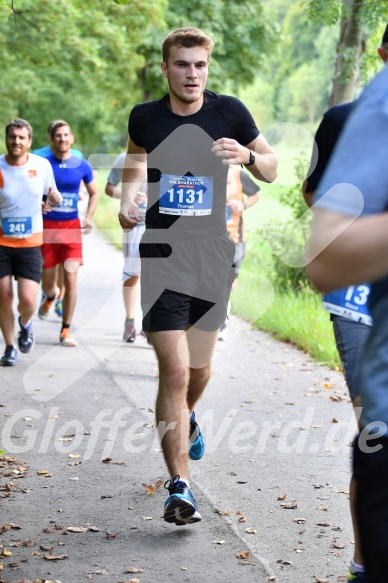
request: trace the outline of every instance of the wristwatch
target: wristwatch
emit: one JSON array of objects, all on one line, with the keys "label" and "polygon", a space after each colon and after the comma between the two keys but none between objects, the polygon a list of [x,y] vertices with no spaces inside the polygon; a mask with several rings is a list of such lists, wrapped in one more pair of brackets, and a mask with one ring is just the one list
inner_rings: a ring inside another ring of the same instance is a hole
[{"label": "wristwatch", "polygon": [[255,164],[255,156],[252,151],[249,151],[249,162],[245,164],[243,164],[247,167],[252,165]]}]

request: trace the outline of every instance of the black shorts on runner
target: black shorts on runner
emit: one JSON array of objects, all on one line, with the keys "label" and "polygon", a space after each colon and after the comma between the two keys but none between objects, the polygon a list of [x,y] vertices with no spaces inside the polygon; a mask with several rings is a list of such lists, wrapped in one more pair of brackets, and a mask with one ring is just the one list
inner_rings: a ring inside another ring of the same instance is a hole
[{"label": "black shorts on runner", "polygon": [[10,275],[15,277],[15,279],[22,278],[34,281],[40,284],[42,273],[42,262],[41,247],[32,247],[18,248],[3,246],[0,245],[0,278]]},{"label": "black shorts on runner", "polygon": [[200,330],[213,331],[219,329],[226,316],[231,287],[234,277],[234,266],[235,244],[228,235],[224,227],[217,227],[203,231],[188,231],[171,233],[171,230],[146,230],[140,245],[141,267],[141,299],[143,314],[143,329],[148,332],[175,330],[186,330],[188,325],[196,325]]}]

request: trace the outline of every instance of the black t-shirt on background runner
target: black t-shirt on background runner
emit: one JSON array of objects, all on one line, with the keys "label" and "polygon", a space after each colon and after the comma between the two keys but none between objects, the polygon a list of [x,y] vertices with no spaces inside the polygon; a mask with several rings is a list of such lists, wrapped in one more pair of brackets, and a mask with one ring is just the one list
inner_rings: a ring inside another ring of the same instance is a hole
[{"label": "black t-shirt on background runner", "polygon": [[324,115],[315,135],[315,140],[318,150],[318,159],[315,167],[311,172],[311,166],[308,175],[306,189],[307,193],[316,191],[319,183],[331,157],[340,135],[349,117],[358,101],[355,101],[331,107]]},{"label": "black t-shirt on background runner", "polygon": [[194,114],[186,116],[175,115],[170,109],[168,103],[169,99],[168,95],[157,101],[136,105],[129,116],[128,128],[129,136],[136,145],[144,148],[147,153],[148,179],[148,207],[146,217],[147,228],[181,230],[200,230],[225,225],[226,189],[228,166],[221,163],[223,158],[214,156],[211,150],[214,141],[224,137],[234,139],[245,146],[255,139],[260,133],[250,113],[241,101],[233,97],[220,95],[206,90],[204,94],[204,103],[201,109]]}]

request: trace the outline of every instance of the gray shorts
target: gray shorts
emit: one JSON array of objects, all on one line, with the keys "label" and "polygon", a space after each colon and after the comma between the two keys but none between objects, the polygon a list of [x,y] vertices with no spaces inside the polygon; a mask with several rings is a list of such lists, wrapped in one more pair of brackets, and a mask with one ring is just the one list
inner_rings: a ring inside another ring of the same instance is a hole
[{"label": "gray shorts", "polygon": [[350,396],[352,400],[361,394],[361,363],[366,341],[371,330],[371,326],[340,316],[331,314],[331,319],[333,323],[333,328],[337,349],[341,359]]},{"label": "gray shorts", "polygon": [[150,331],[186,330],[188,324],[196,325],[198,329],[209,331],[217,330],[225,320],[231,287],[234,277],[234,266],[235,244],[227,234],[226,229],[218,227],[204,231],[186,231],[176,234],[163,231],[145,232],[140,247],[142,279],[141,292],[141,299],[143,314],[143,330]]}]

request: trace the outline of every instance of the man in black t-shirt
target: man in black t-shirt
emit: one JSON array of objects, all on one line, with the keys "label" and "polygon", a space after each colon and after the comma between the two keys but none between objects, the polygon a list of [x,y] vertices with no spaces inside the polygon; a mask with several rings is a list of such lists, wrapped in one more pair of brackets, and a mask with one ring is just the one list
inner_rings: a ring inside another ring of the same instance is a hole
[{"label": "man in black t-shirt", "polygon": [[194,407],[207,385],[210,375],[210,365],[218,330],[225,318],[230,291],[234,276],[233,264],[235,244],[228,236],[225,223],[227,173],[230,164],[244,164],[256,178],[269,182],[276,178],[277,159],[246,108],[239,100],[205,90],[210,55],[214,42],[199,29],[188,27],[171,32],[163,41],[161,70],[168,83],[168,94],[158,101],[136,105],[131,112],[128,125],[129,138],[126,162],[123,172],[121,205],[119,219],[124,231],[135,228],[140,218],[139,210],[134,201],[145,171],[148,177],[148,203],[146,215],[146,230],[141,243],[143,328],[149,335],[159,363],[159,385],[156,406],[156,418],[164,456],[171,478],[168,485],[169,495],[164,506],[164,520],[179,525],[202,520],[188,480],[188,458],[200,459],[204,452],[204,442],[194,416]]}]

